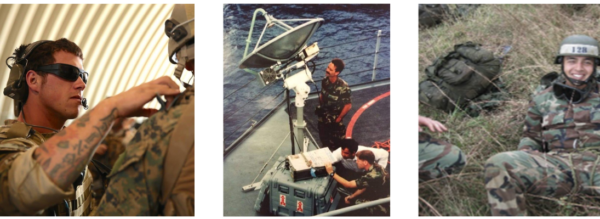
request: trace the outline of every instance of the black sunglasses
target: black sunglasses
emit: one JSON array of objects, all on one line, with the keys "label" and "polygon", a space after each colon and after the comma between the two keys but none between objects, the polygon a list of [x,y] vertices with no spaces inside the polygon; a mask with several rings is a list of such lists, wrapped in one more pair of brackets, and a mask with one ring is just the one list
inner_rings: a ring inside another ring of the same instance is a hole
[{"label": "black sunglasses", "polygon": [[77,77],[81,77],[84,83],[87,84],[89,73],[75,66],[70,65],[66,64],[50,64],[52,65],[47,65],[38,67],[36,71],[40,71],[50,73],[55,75],[66,80],[74,82],[79,78]]},{"label": "black sunglasses", "polygon": [[553,91],[556,97],[558,98],[562,98],[568,101],[572,100],[572,103],[578,104],[587,98],[586,92],[569,86],[561,83],[554,82],[553,85]]}]

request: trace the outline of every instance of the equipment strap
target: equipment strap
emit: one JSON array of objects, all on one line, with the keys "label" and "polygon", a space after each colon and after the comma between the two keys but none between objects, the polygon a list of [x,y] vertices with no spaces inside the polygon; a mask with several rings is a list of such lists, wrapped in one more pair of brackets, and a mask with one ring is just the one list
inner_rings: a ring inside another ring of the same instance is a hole
[{"label": "equipment strap", "polygon": [[188,105],[183,111],[178,123],[174,129],[170,140],[165,159],[164,167],[169,167],[168,171],[164,170],[163,176],[161,204],[164,206],[169,198],[176,182],[179,177],[185,161],[187,160],[181,158],[184,157],[191,151],[194,144],[194,96],[190,96],[191,99]]}]

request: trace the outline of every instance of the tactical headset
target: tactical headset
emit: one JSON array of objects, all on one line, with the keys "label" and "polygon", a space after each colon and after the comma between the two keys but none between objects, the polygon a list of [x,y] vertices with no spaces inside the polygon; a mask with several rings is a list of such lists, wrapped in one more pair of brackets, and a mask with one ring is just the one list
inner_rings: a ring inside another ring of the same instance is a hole
[{"label": "tactical headset", "polygon": [[[12,54],[15,56],[7,57],[6,64],[11,70],[9,75],[9,79],[3,93],[10,98],[14,99],[14,114],[17,118],[26,100],[24,98],[28,92],[25,80],[25,76],[26,74],[25,70],[28,64],[28,56],[39,46],[47,42],[50,42],[50,40],[41,40],[33,43],[26,47],[24,52],[22,56],[16,57],[16,52]],[[87,102],[86,98],[82,98],[82,105],[84,109],[88,109]],[[9,59],[15,60],[12,66],[7,63]]]}]

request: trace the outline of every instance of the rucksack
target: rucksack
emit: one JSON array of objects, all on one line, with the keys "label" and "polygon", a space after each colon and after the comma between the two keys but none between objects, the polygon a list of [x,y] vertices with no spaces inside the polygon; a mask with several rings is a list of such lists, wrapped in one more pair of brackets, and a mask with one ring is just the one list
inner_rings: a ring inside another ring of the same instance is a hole
[{"label": "rucksack", "polygon": [[447,112],[452,112],[457,107],[464,108],[472,101],[481,95],[495,89],[499,92],[503,92],[501,82],[498,78],[501,71],[501,67],[502,61],[494,56],[492,52],[481,47],[481,44],[476,44],[472,42],[465,42],[467,43],[455,45],[453,50],[435,60],[432,65],[428,66],[425,70],[427,78],[419,84],[419,101],[426,104]]},{"label": "rucksack", "polygon": [[449,12],[449,9],[447,5],[443,4],[419,4],[418,9],[419,7],[419,26],[424,27],[431,27],[436,25],[442,22],[442,20],[446,17]]}]

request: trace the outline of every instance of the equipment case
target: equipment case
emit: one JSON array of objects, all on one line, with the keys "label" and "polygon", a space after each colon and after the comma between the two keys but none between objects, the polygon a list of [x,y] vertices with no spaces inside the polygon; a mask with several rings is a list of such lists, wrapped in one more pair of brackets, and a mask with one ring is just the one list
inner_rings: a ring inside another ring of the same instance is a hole
[{"label": "equipment case", "polygon": [[311,216],[335,210],[339,201],[340,197],[336,189],[337,182],[329,176],[323,177],[318,177],[294,182],[289,168],[285,158],[281,156],[278,161],[274,165],[265,175],[262,180],[261,189],[255,203],[254,209],[262,214],[266,214],[292,216]]},{"label": "equipment case", "polygon": [[286,157],[288,163],[290,167],[291,176],[294,181],[309,179],[317,177],[321,177],[328,176],[325,167],[325,163],[333,163],[334,159],[331,151],[327,148],[321,148],[313,151],[300,153],[295,155],[290,155]]}]

